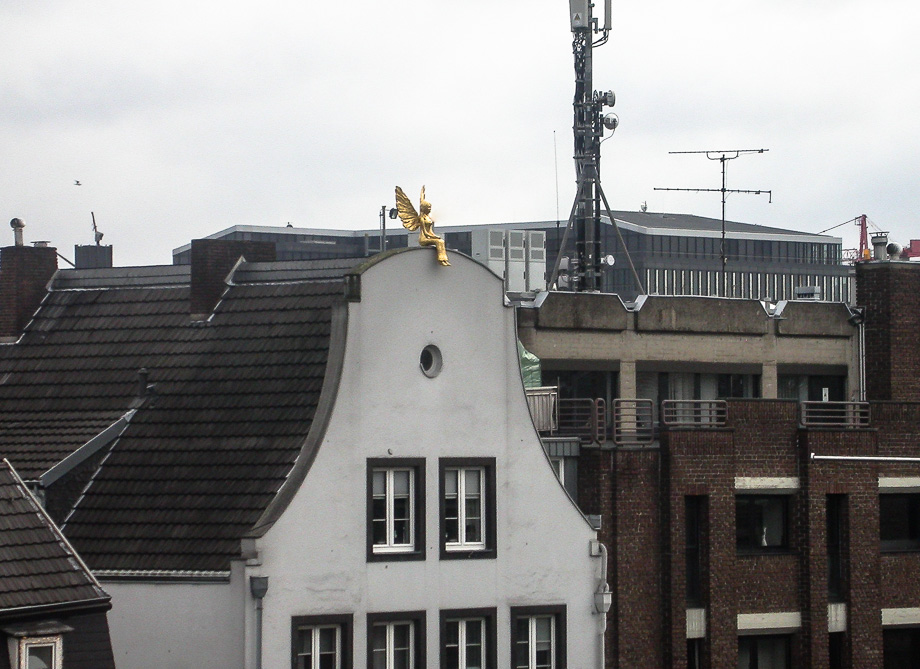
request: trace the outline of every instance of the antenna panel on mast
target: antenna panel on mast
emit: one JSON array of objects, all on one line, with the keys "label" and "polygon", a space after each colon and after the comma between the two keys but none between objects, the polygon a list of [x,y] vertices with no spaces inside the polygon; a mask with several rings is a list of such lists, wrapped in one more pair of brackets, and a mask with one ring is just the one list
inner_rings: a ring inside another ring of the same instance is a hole
[{"label": "antenna panel on mast", "polygon": [[588,29],[590,20],[590,13],[589,0],[569,0],[571,25],[572,31]]}]

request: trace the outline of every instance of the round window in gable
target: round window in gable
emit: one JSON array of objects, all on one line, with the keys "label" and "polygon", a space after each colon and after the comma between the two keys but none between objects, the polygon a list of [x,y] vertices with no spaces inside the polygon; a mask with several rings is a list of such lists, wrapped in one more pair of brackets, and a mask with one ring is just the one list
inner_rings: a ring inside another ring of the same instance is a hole
[{"label": "round window in gable", "polygon": [[420,357],[420,369],[427,377],[432,378],[436,377],[440,373],[442,366],[442,357],[439,347],[432,345],[428,345],[422,351]]}]

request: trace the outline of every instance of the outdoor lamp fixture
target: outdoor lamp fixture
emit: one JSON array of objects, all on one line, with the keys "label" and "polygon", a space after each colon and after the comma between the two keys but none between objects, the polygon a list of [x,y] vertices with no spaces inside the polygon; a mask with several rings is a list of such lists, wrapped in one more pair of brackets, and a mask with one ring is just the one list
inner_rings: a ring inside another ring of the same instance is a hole
[{"label": "outdoor lamp fixture", "polygon": [[268,576],[250,576],[249,579],[251,596],[255,599],[256,618],[255,625],[255,649],[256,669],[262,669],[262,601],[267,592],[268,586]]},{"label": "outdoor lamp fixture", "polygon": [[606,581],[601,588],[594,593],[594,603],[595,611],[599,614],[607,614],[611,608],[612,604],[612,593]]},{"label": "outdoor lamp fixture", "polygon": [[250,576],[250,590],[253,598],[260,600],[264,598],[268,588],[268,576]]}]

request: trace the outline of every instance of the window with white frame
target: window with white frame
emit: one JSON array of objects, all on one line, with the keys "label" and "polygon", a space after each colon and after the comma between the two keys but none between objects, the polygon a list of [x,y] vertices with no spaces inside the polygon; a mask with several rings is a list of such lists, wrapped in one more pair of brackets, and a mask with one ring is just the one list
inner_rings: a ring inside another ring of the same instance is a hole
[{"label": "window with white frame", "polygon": [[26,637],[19,640],[19,661],[17,669],[60,669],[62,665],[62,640],[60,636],[49,636],[47,637]]},{"label": "window with white frame", "polygon": [[457,609],[441,611],[440,646],[441,669],[492,669],[496,666],[495,629],[495,609]]},{"label": "window with white frame", "polygon": [[565,649],[565,606],[557,607],[511,607],[512,637],[512,666],[516,669],[564,669],[566,664]]},{"label": "window with white frame", "polygon": [[444,475],[444,501],[445,507],[444,526],[447,549],[480,549],[485,547],[483,529],[484,522],[483,513],[483,495],[485,471],[480,467],[462,467],[460,468],[446,468]]},{"label": "window with white frame", "polygon": [[389,459],[385,460],[368,460],[368,559],[424,559],[424,461],[419,459]]},{"label": "window with white frame", "polygon": [[293,665],[294,669],[351,669],[351,650],[352,618],[349,614],[340,616],[300,616],[292,618],[292,645]]},{"label": "window with white frame", "polygon": [[421,669],[424,663],[422,654],[425,646],[424,633],[425,625],[423,612],[407,612],[403,613],[368,614],[368,649],[369,669]]},{"label": "window with white frame", "polygon": [[441,514],[441,555],[443,559],[466,557],[494,557],[495,535],[495,458],[444,458],[440,460]]}]

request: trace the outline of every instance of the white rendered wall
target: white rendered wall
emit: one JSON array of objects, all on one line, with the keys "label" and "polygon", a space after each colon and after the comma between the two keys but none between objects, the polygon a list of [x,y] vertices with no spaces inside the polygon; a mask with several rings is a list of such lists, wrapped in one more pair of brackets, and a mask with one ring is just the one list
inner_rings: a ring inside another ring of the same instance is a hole
[{"label": "white rendered wall", "polygon": [[103,588],[112,596],[112,608],[108,615],[115,664],[120,669],[238,669],[244,667],[244,578],[242,566],[238,562],[233,569],[231,583],[149,583],[104,581]]},{"label": "white rendered wall", "polygon": [[[566,604],[568,667],[597,667],[599,617],[591,612],[600,569],[599,559],[589,557],[589,542],[596,536],[556,479],[532,425],[520,379],[512,309],[503,306],[502,283],[483,267],[466,258],[451,253],[452,267],[440,267],[431,248],[392,256],[364,272],[360,303],[351,303],[343,376],[325,440],[305,480],[283,515],[258,543],[262,564],[249,572],[269,576],[269,589],[264,601],[263,667],[290,666],[292,616],[353,613],[355,667],[366,663],[366,613],[426,610],[428,667],[438,667],[438,611],[449,608],[493,607],[497,608],[498,666],[510,666],[510,606]],[[366,558],[366,462],[368,458],[426,458],[426,560],[369,563]],[[438,457],[496,457],[497,559],[439,560]],[[419,354],[430,343],[441,348],[444,370],[431,380],[419,370]]]}]

